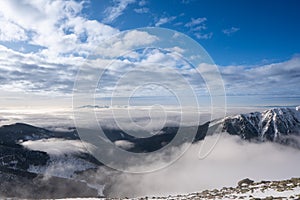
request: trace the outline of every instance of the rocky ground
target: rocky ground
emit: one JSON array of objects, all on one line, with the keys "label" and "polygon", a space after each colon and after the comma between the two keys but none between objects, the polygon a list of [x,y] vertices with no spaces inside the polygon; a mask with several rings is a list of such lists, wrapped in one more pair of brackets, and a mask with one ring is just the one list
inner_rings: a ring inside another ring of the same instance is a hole
[{"label": "rocky ground", "polygon": [[[154,196],[134,198],[131,200],[173,200],[206,199],[248,199],[257,200],[290,199],[300,199],[300,178],[292,178],[288,180],[276,181],[263,181],[250,183],[246,183],[240,184],[236,187],[223,187],[222,189],[206,190],[199,192],[188,194],[179,195],[173,196],[162,197]],[[110,198],[110,200],[119,200],[119,198]],[[95,200],[98,198],[91,198],[90,200]],[[128,199],[127,197],[122,199]]]},{"label": "rocky ground", "polygon": [[263,199],[267,200],[276,199],[300,199],[300,178],[292,178],[292,179],[280,181],[265,181],[255,182],[251,184],[242,184],[236,187],[224,187],[220,190],[216,189],[212,190],[205,190],[201,192],[194,193],[186,195],[182,195],[163,197],[151,197],[137,198],[141,200],[144,199],[177,199]]}]

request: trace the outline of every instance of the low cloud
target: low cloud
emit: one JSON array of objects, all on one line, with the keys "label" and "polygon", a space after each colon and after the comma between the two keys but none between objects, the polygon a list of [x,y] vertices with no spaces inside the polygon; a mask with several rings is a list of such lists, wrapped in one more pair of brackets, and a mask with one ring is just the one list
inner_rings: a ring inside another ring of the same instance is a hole
[{"label": "low cloud", "polygon": [[56,139],[50,138],[52,139],[45,139],[33,141],[26,141],[21,143],[21,145],[32,150],[42,151],[47,153],[50,155],[59,155],[76,153],[83,152],[87,152],[87,151],[82,141],[78,140],[72,140]]},{"label": "low cloud", "polygon": [[0,122],[10,121],[8,120],[10,119],[4,118],[0,116]]},{"label": "low cloud", "polygon": [[123,149],[128,150],[134,147],[134,143],[124,140],[119,140],[114,142],[116,146],[117,146]]},{"label": "low cloud", "polygon": [[[111,184],[106,186],[105,193],[113,198],[119,196],[126,197],[152,195],[156,196],[161,195],[180,194],[201,191],[206,189],[221,188],[224,186],[236,186],[238,181],[246,177],[248,177],[257,181],[262,180],[277,180],[300,176],[299,168],[300,160],[300,151],[292,148],[272,143],[264,143],[260,144],[241,141],[238,137],[227,135],[222,136],[213,150],[208,156],[203,159],[198,158],[200,148],[203,142],[194,145],[178,160],[170,166],[159,171],[143,174],[128,174],[124,173],[119,175],[113,175]],[[207,136],[205,140],[206,144],[215,142],[218,138],[217,134],[212,136]],[[132,164],[137,166],[137,163]]]}]

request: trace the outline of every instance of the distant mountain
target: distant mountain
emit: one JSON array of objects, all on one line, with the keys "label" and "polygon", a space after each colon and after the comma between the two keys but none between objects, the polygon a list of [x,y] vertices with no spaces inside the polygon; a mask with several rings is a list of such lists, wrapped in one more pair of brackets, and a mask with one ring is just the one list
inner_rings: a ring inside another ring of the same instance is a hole
[{"label": "distant mountain", "polygon": [[297,136],[300,136],[300,112],[298,109],[286,108],[274,108],[261,112],[254,112],[246,114],[241,114],[227,117],[219,121],[217,124],[222,126],[222,132],[227,132],[232,135],[239,135],[243,139],[248,140],[265,141],[269,141],[276,142],[284,144],[291,143],[297,143],[298,139],[300,141]]},{"label": "distant mountain", "polygon": [[45,129],[22,123],[14,123],[16,124],[6,125],[0,127],[0,144],[6,144],[10,143],[14,144],[19,142],[20,140],[24,141],[33,140],[47,139],[52,138],[76,139],[79,139],[77,132],[73,130],[74,131],[64,132],[52,131]]},{"label": "distant mountain", "polygon": [[[87,151],[72,151],[72,153],[66,153],[52,154],[47,152],[47,145],[55,149],[61,149],[56,142],[66,144],[65,148],[68,149],[68,144],[78,144],[79,138],[77,131],[72,129],[66,132],[52,131],[26,124],[20,123],[0,127],[0,180],[2,180],[0,184],[0,196],[26,198],[53,198],[89,196],[92,197],[101,196],[101,192],[95,192],[94,186],[90,184],[82,184],[77,187],[78,181],[85,182],[86,180],[82,179],[80,174],[89,170],[95,170],[103,164],[97,160]],[[130,144],[128,148],[120,147],[132,152],[151,152],[159,149],[169,143],[175,136],[179,127],[165,127],[159,133],[148,138],[137,138],[130,135],[121,130],[111,129],[104,129],[107,138],[117,145],[124,143]],[[205,137],[209,123],[197,127],[184,127],[187,134],[191,131],[196,131],[196,136],[194,142],[201,140]],[[68,192],[64,192],[60,185],[69,185],[78,192],[68,196]],[[22,144],[27,143],[38,144],[39,148],[35,150]],[[14,193],[11,189],[13,186],[20,191],[25,190],[29,192]],[[36,188],[44,187],[43,192],[36,194]],[[43,185],[38,184],[43,179]],[[61,167],[68,166],[64,169]],[[82,190],[79,190],[81,186]]]},{"label": "distant mountain", "polygon": [[[179,129],[179,127],[164,127],[163,129],[159,131],[159,133],[153,135],[153,136],[145,138],[140,138],[134,137],[120,130],[114,129],[110,129],[104,130],[104,131],[106,135],[110,140],[116,144],[118,144],[118,141],[124,141],[128,142],[133,145],[129,148],[125,148],[125,150],[138,153],[141,152],[152,152],[157,150],[161,148],[171,142],[176,135]],[[196,133],[194,140],[191,142],[197,142],[204,139],[208,130],[209,126],[209,122],[206,123],[202,125],[191,127],[181,127],[182,129],[187,135],[192,133]],[[122,146],[118,147],[122,148]]]}]

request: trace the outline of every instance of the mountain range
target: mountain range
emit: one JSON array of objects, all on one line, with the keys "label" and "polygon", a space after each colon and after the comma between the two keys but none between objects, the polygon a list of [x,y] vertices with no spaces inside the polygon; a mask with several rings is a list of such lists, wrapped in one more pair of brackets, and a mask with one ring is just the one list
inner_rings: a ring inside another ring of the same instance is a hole
[{"label": "mountain range", "polygon": [[300,148],[300,142],[299,138],[300,132],[300,112],[298,109],[286,108],[275,108],[260,112],[255,112],[226,117],[216,124],[221,125],[223,133],[224,131],[232,135],[237,135],[246,140],[252,140],[260,142],[268,141],[275,142],[282,144],[290,145],[297,148]]},{"label": "mountain range", "polygon": [[[82,179],[81,173],[91,170],[95,170],[103,164],[97,160],[87,151],[83,149],[76,150],[80,141],[77,131],[72,128],[65,132],[53,131],[30,125],[21,123],[17,123],[0,127],[0,197],[39,198],[89,197],[98,197],[104,194],[96,188],[101,187],[99,183],[93,185]],[[246,114],[240,114],[212,121],[196,127],[186,127],[186,135],[191,131],[198,130],[193,142],[196,143],[201,140],[205,139],[206,135],[212,133],[212,130],[220,130],[229,134],[239,136],[242,140],[246,140],[250,142],[274,142],[300,149],[300,113],[299,109],[285,108],[274,108],[261,112],[254,112]],[[175,137],[179,127],[165,127],[159,133],[148,138],[137,138],[127,134],[124,131],[116,129],[105,129],[104,131],[108,139],[117,146],[126,150],[137,153],[147,152],[151,152],[161,148],[170,142]],[[59,173],[59,168],[68,166],[68,172]],[[131,144],[125,147],[119,144],[124,141]],[[15,190],[22,191],[26,190],[28,192],[18,193],[14,192]],[[53,150],[63,149],[58,152],[53,152]],[[42,192],[36,192],[38,187]],[[62,148],[69,149],[66,151]]]}]

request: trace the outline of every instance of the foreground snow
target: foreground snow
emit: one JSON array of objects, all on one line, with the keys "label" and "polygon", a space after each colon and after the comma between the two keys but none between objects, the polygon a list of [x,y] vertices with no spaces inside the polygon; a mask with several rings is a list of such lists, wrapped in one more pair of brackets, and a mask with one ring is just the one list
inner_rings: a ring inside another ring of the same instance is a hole
[{"label": "foreground snow", "polygon": [[[185,195],[168,196],[162,197],[146,197],[130,198],[133,200],[138,200],[147,199],[151,200],[166,199],[172,200],[198,199],[226,199],[230,200],[231,199],[271,199],[275,198],[284,199],[300,199],[300,178],[293,178],[289,180],[277,181],[263,181],[255,183],[249,185],[245,184],[241,186],[234,187],[223,187],[222,189],[206,190],[201,192],[193,193]],[[111,199],[115,198],[67,198],[66,200],[90,200]],[[128,199],[127,197],[123,199]]]}]

